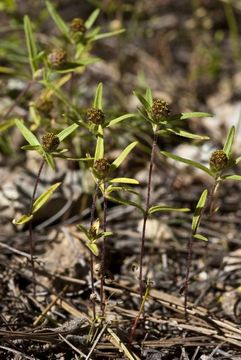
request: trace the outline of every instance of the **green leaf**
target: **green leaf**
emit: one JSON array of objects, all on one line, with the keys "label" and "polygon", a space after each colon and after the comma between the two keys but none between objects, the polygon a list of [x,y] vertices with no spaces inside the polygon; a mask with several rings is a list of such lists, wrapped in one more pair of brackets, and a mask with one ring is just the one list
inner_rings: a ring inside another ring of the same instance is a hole
[{"label": "green leaf", "polygon": [[137,116],[134,114],[129,113],[131,114],[126,114],[118,117],[110,121],[108,125],[105,127],[110,127],[117,124],[118,123],[124,120],[135,117]]},{"label": "green leaf", "polygon": [[229,159],[231,155],[232,151],[233,142],[234,142],[235,131],[235,127],[233,126],[232,126],[229,131],[227,137],[227,138],[224,145],[223,150],[227,156],[228,158]]},{"label": "green leaf", "polygon": [[78,224],[77,227],[79,230],[85,234],[88,239],[89,236],[89,232],[85,227],[80,224]]},{"label": "green leaf", "polygon": [[209,138],[208,136],[195,134],[188,132],[179,128],[171,129],[173,128],[166,128],[165,130],[178,136],[179,136],[192,139],[199,140],[208,140]]},{"label": "green leaf", "polygon": [[147,88],[146,91],[146,99],[147,101],[150,105],[151,107],[153,104],[153,99],[152,92],[150,88]]},{"label": "green leaf", "polygon": [[67,137],[74,131],[79,127],[79,125],[74,123],[74,124],[71,125],[66,128],[58,134],[57,135],[60,141],[60,142],[64,140]]},{"label": "green leaf", "polygon": [[191,210],[188,208],[176,208],[165,205],[155,205],[157,206],[153,206],[150,208],[149,209],[148,213],[151,214],[158,212],[163,212],[161,211],[170,212],[187,212]]},{"label": "green leaf", "polygon": [[204,241],[208,241],[208,238],[200,234],[195,234],[194,233],[193,238]]},{"label": "green leaf", "polygon": [[87,242],[85,243],[86,245],[92,253],[96,256],[100,255],[99,254],[99,250],[97,245],[93,242]]},{"label": "green leaf", "polygon": [[35,136],[20,120],[16,119],[16,121],[15,121],[18,128],[22,134],[23,136],[30,145],[37,146],[35,145],[41,146],[38,140]]},{"label": "green leaf", "polygon": [[223,177],[222,175],[222,180],[230,180],[241,181],[241,176],[239,175],[224,175]]},{"label": "green leaf", "polygon": [[208,191],[206,188],[202,193],[196,207],[192,221],[192,231],[195,235],[198,228],[200,223],[201,215],[203,211],[208,195]]},{"label": "green leaf", "polygon": [[103,130],[101,126],[102,125],[99,125],[98,130],[97,141],[96,146],[94,159],[95,161],[103,158],[104,156],[104,143]]},{"label": "green leaf", "polygon": [[49,13],[56,25],[60,31],[66,38],[72,42],[72,40],[69,34],[69,28],[67,25],[59,15],[52,4],[47,0],[45,0],[46,5]]},{"label": "green leaf", "polygon": [[95,10],[91,13],[89,17],[85,22],[85,26],[87,30],[91,28],[96,20],[100,12],[100,9],[97,9]]},{"label": "green leaf", "polygon": [[53,185],[46,191],[42,194],[34,201],[32,209],[32,214],[36,213],[49,199],[52,195],[54,191],[58,188],[61,183],[59,182]]},{"label": "green leaf", "polygon": [[139,184],[139,181],[135,180],[137,179],[127,178],[114,178],[112,179],[108,182],[113,183],[119,183],[134,184]]},{"label": "green leaf", "polygon": [[235,161],[236,166],[241,160],[241,156],[239,156]]},{"label": "green leaf", "polygon": [[136,140],[135,142],[133,142],[126,147],[117,158],[111,165],[113,168],[118,168],[125,159],[127,156],[138,143]]},{"label": "green leaf", "polygon": [[119,30],[118,30],[110,32],[98,34],[95,36],[94,36],[92,41],[95,41],[106,38],[118,35],[126,31],[124,30],[126,29],[121,29]]},{"label": "green leaf", "polygon": [[103,107],[102,106],[103,87],[103,84],[101,83],[99,83],[96,90],[94,101],[93,105],[94,107],[100,109],[101,111]]},{"label": "green leaf", "polygon": [[144,215],[145,211],[138,203],[137,203],[133,201],[127,200],[120,198],[118,198],[108,195],[107,194],[106,198],[111,201],[122,205],[131,206],[138,208]]},{"label": "green leaf", "polygon": [[24,145],[26,146],[22,146],[21,149],[31,151],[38,151],[43,149],[42,146],[38,145]]},{"label": "green leaf", "polygon": [[52,155],[44,151],[44,157],[49,166],[54,170],[55,170],[55,163]]},{"label": "green leaf", "polygon": [[147,100],[145,99],[146,98],[137,92],[135,90],[134,93],[137,97],[143,106],[147,111],[150,111],[151,107]]},{"label": "green leaf", "polygon": [[29,61],[31,67],[32,73],[33,74],[37,71],[38,67],[36,60],[37,54],[37,50],[33,35],[31,22],[28,16],[26,14],[24,17],[24,28],[27,46],[28,51]]},{"label": "green leaf", "polygon": [[0,127],[0,132],[6,131],[9,128],[15,125],[16,124],[15,119],[10,119],[12,120],[8,120],[1,122]]},{"label": "green leaf", "polygon": [[15,225],[20,225],[24,224],[28,222],[33,218],[33,214],[29,214],[21,216],[18,220],[15,219],[11,222]]},{"label": "green leaf", "polygon": [[168,121],[172,121],[183,120],[193,118],[209,117],[213,117],[213,115],[208,113],[202,112],[192,112],[188,113],[182,113],[168,116]]},{"label": "green leaf", "polygon": [[132,188],[125,185],[120,186],[116,186],[111,184],[111,185],[108,186],[105,190],[105,195],[108,196],[111,192],[116,191],[122,191],[132,193],[136,195],[139,195],[139,193]]},{"label": "green leaf", "polygon": [[203,165],[194,161],[184,158],[181,157],[165,151],[160,151],[160,153],[167,157],[168,157],[177,161],[185,163],[201,170],[205,172],[209,175],[213,177],[213,174],[211,170]]}]

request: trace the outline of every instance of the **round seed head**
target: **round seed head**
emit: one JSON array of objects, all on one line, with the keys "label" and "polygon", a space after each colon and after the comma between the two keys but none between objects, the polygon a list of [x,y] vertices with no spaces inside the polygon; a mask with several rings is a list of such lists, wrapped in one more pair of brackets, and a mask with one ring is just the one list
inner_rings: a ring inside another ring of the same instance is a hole
[{"label": "round seed head", "polygon": [[85,33],[86,29],[85,24],[84,26],[84,21],[80,18],[75,18],[71,21],[70,26],[70,30],[75,33],[76,32],[80,32]]},{"label": "round seed head", "polygon": [[48,116],[50,113],[53,107],[53,100],[49,97],[42,95],[36,99],[36,100],[34,104],[36,109],[42,114],[46,116]]},{"label": "round seed head", "polygon": [[164,100],[160,99],[155,99],[153,102],[152,108],[151,108],[153,120],[156,122],[160,121],[163,118],[168,116],[170,112],[170,111],[168,103]]},{"label": "round seed head", "polygon": [[49,152],[54,151],[56,150],[59,145],[60,141],[58,137],[54,133],[50,132],[49,132],[44,135],[43,134],[42,140],[42,144],[44,149]]},{"label": "round seed head", "polygon": [[48,56],[48,60],[49,64],[53,67],[58,67],[64,63],[66,62],[67,56],[67,52],[62,49],[54,49]]},{"label": "round seed head", "polygon": [[104,179],[108,177],[110,169],[110,163],[104,158],[97,160],[94,163],[93,169],[95,174],[97,178],[102,179]]},{"label": "round seed head", "polygon": [[209,161],[210,167],[210,169],[216,172],[222,171],[223,170],[227,167],[228,163],[228,159],[227,156],[223,150],[217,150],[212,153]]},{"label": "round seed head", "polygon": [[105,116],[103,111],[101,109],[95,108],[91,108],[87,111],[86,115],[87,121],[88,121],[94,124],[99,125],[103,125],[105,120]]}]

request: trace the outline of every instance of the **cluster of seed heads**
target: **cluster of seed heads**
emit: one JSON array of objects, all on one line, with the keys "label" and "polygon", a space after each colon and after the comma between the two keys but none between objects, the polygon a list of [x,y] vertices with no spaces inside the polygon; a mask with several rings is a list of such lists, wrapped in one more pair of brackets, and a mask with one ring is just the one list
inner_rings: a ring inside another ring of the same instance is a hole
[{"label": "cluster of seed heads", "polygon": [[56,150],[59,145],[60,141],[58,137],[54,133],[50,132],[49,132],[44,135],[43,134],[42,140],[42,144],[44,149],[49,152],[54,151]]},{"label": "cluster of seed heads", "polygon": [[110,167],[110,163],[104,158],[97,160],[94,163],[93,170],[98,179],[104,179],[108,177],[109,175]]},{"label": "cluster of seed heads", "polygon": [[67,58],[67,52],[62,49],[54,49],[48,56],[48,61],[51,66],[56,68],[65,63]]},{"label": "cluster of seed heads", "polygon": [[74,33],[79,32],[84,33],[86,32],[86,28],[84,24],[84,21],[80,18],[75,18],[71,21],[70,26],[70,30]]},{"label": "cluster of seed heads", "polygon": [[209,161],[210,167],[210,169],[216,172],[222,171],[223,170],[227,167],[228,163],[228,159],[227,156],[223,150],[217,150],[212,153]]},{"label": "cluster of seed heads", "polygon": [[103,111],[101,109],[95,108],[94,107],[87,110],[86,117],[87,121],[96,125],[103,125],[105,120],[105,116]]},{"label": "cluster of seed heads", "polygon": [[155,122],[158,122],[169,115],[170,113],[169,105],[168,104],[165,100],[159,99],[155,99],[153,102],[152,109],[151,107],[152,117]]}]

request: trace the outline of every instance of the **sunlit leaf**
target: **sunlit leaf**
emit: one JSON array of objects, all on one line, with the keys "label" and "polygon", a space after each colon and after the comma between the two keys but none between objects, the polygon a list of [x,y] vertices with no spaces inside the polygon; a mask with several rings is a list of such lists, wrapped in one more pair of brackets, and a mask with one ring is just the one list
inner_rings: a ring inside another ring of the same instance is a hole
[{"label": "sunlit leaf", "polygon": [[171,128],[166,128],[165,130],[178,136],[179,136],[192,139],[199,140],[208,140],[209,138],[208,136],[195,134],[189,132],[178,128],[173,129]]},{"label": "sunlit leaf", "polygon": [[71,41],[73,41],[72,40],[69,34],[69,28],[68,26],[63,20],[57,12],[54,7],[53,4],[49,3],[51,2],[47,0],[45,0],[46,5],[50,15],[58,28],[63,35],[68,39]]},{"label": "sunlit leaf", "polygon": [[222,180],[230,180],[241,181],[241,176],[239,175],[224,175],[223,177],[222,175]]},{"label": "sunlit leaf", "polygon": [[58,134],[57,135],[60,141],[60,142],[64,140],[67,137],[74,131],[78,128],[79,125],[74,123],[63,130]]},{"label": "sunlit leaf", "polygon": [[241,156],[239,156],[235,161],[236,166],[241,160]]},{"label": "sunlit leaf", "polygon": [[93,25],[97,18],[100,12],[100,9],[97,9],[93,11],[85,22],[85,25],[86,29],[90,29]]},{"label": "sunlit leaf", "polygon": [[134,114],[129,113],[131,114],[126,114],[118,117],[110,121],[108,125],[106,126],[109,127],[110,127],[117,124],[118,123],[119,123],[124,120],[135,117],[137,116]]},{"label": "sunlit leaf", "polygon": [[199,226],[201,215],[205,206],[208,195],[208,191],[206,188],[202,193],[196,207],[192,221],[192,230],[193,234],[195,234]]},{"label": "sunlit leaf", "polygon": [[21,216],[18,220],[15,219],[11,222],[15,225],[20,225],[24,224],[28,222],[33,218],[33,214],[29,214]]},{"label": "sunlit leaf", "polygon": [[171,115],[168,117],[168,121],[173,121],[189,119],[194,118],[209,117],[213,117],[213,115],[208,113],[202,112],[191,112],[189,113],[183,113]]},{"label": "sunlit leaf", "polygon": [[34,146],[35,145],[41,146],[38,140],[35,136],[20,120],[16,119],[15,121],[18,128],[22,134],[23,136],[29,144]]},{"label": "sunlit leaf", "polygon": [[103,89],[103,84],[101,83],[99,83],[96,90],[94,101],[93,105],[94,107],[100,109],[101,111],[103,107],[102,105]]},{"label": "sunlit leaf", "polygon": [[78,223],[77,227],[80,231],[84,233],[88,238],[89,236],[89,232],[83,225],[79,224]]},{"label": "sunlit leaf", "polygon": [[112,164],[112,167],[117,168],[118,168],[128,155],[132,150],[138,143],[136,140],[135,142],[133,142],[126,147],[117,158]]},{"label": "sunlit leaf", "polygon": [[44,151],[44,157],[50,167],[54,170],[55,170],[55,164],[53,156],[51,154]]},{"label": "sunlit leaf", "polygon": [[160,151],[160,153],[167,157],[171,158],[172,159],[180,162],[185,163],[201,170],[207,173],[208,175],[213,176],[213,174],[211,170],[203,165],[194,161],[184,158],[181,157],[165,151]]},{"label": "sunlit leaf", "polygon": [[157,212],[187,212],[191,210],[188,208],[177,208],[164,205],[155,205],[157,206],[153,206],[149,209],[148,213],[151,214],[153,214]]},{"label": "sunlit leaf", "polygon": [[204,241],[208,241],[208,238],[200,234],[195,234],[192,236],[196,239]]},{"label": "sunlit leaf", "polygon": [[147,88],[146,91],[146,99],[147,101],[150,105],[151,107],[153,104],[153,99],[152,92],[150,88]]},{"label": "sunlit leaf", "polygon": [[97,141],[96,146],[94,159],[95,161],[103,158],[104,156],[104,143],[103,130],[101,126],[102,125],[99,125],[98,130]]},{"label": "sunlit leaf", "polygon": [[92,253],[96,256],[100,255],[99,254],[99,250],[97,245],[93,242],[87,242],[85,243],[86,245]]},{"label": "sunlit leaf", "polygon": [[32,209],[32,214],[36,213],[50,198],[55,190],[59,187],[61,183],[60,182],[53,185],[46,191],[42,194],[34,201]]},{"label": "sunlit leaf", "polygon": [[232,148],[234,140],[235,132],[235,128],[236,127],[232,126],[229,131],[227,137],[227,138],[224,145],[223,150],[227,156],[229,159],[230,157],[232,152]]},{"label": "sunlit leaf", "polygon": [[9,127],[10,128],[16,124],[15,119],[10,119],[12,120],[7,120],[0,123],[0,132],[6,131]]},{"label": "sunlit leaf", "polygon": [[28,16],[26,14],[24,17],[24,28],[27,46],[28,51],[29,61],[31,67],[32,73],[33,74],[37,71],[38,67],[36,61],[37,54],[37,50],[33,35],[31,22]]},{"label": "sunlit leaf", "polygon": [[119,183],[134,184],[139,184],[139,181],[135,180],[137,179],[127,178],[114,178],[112,179],[108,182],[113,183]]},{"label": "sunlit leaf", "polygon": [[21,149],[31,151],[37,151],[42,150],[42,146],[38,145],[24,145],[26,146],[22,146]]},{"label": "sunlit leaf", "polygon": [[118,35],[123,33],[124,31],[125,33],[125,29],[119,29],[121,30],[117,30],[115,31],[109,32],[98,34],[97,35],[93,37],[94,42],[95,41],[106,38]]}]

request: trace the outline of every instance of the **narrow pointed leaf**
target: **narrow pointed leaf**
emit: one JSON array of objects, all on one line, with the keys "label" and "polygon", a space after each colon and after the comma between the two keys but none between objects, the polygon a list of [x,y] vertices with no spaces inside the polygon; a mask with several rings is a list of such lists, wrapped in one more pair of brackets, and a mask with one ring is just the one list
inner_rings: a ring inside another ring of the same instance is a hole
[{"label": "narrow pointed leaf", "polygon": [[105,189],[105,193],[107,197],[111,192],[118,191],[133,193],[133,194],[138,195],[139,193],[132,188],[124,185],[120,186],[115,186],[111,184],[112,185],[110,185]]},{"label": "narrow pointed leaf", "polygon": [[241,156],[239,156],[235,161],[236,166],[241,160]]},{"label": "narrow pointed leaf", "polygon": [[169,212],[187,212],[191,210],[188,208],[176,208],[164,205],[155,205],[157,206],[153,206],[149,209],[148,213],[151,214],[158,212],[164,212],[162,211]]},{"label": "narrow pointed leaf", "polygon": [[119,30],[118,30],[110,32],[102,33],[95,36],[94,36],[93,40],[95,41],[106,38],[118,35],[126,31],[124,30],[126,29],[121,29]]},{"label": "narrow pointed leaf", "polygon": [[54,170],[55,170],[55,164],[54,159],[52,155],[46,152],[44,152],[44,157],[49,166]]},{"label": "narrow pointed leaf", "polygon": [[133,201],[127,200],[121,199],[123,198],[117,198],[109,195],[105,196],[111,201],[122,205],[131,206],[138,208],[143,213],[145,212],[143,208],[137,203]]},{"label": "narrow pointed leaf", "polygon": [[196,239],[204,241],[208,241],[208,238],[200,234],[195,234],[192,236]]},{"label": "narrow pointed leaf", "polygon": [[91,28],[96,20],[100,12],[100,9],[97,9],[95,10],[91,13],[89,17],[85,22],[85,26],[87,30]]},{"label": "narrow pointed leaf", "polygon": [[71,125],[62,131],[57,135],[60,141],[60,142],[64,140],[67,137],[74,131],[79,127],[79,125],[74,123],[74,124]]},{"label": "narrow pointed leaf", "polygon": [[226,176],[222,176],[222,180],[230,180],[241,181],[241,175],[224,175]]},{"label": "narrow pointed leaf", "polygon": [[0,132],[6,131],[9,128],[15,125],[16,124],[15,119],[10,119],[12,120],[9,120],[1,122],[0,127]]},{"label": "narrow pointed leaf", "polygon": [[152,92],[150,88],[147,88],[146,93],[146,99],[147,101],[150,105],[151,107],[153,104],[153,99]]},{"label": "narrow pointed leaf", "polygon": [[46,191],[37,198],[33,204],[32,210],[32,214],[36,213],[50,198],[55,190],[58,188],[61,183],[60,182],[53,185]]},{"label": "narrow pointed leaf", "polygon": [[28,51],[29,61],[31,67],[32,73],[33,74],[37,71],[38,67],[36,61],[37,54],[37,50],[33,35],[31,22],[28,16],[26,14],[24,17],[24,28],[27,46]]},{"label": "narrow pointed leaf", "polygon": [[112,165],[114,168],[118,168],[128,155],[132,150],[138,143],[136,140],[135,142],[133,142],[126,147],[117,158],[112,164]]},{"label": "narrow pointed leaf", "polygon": [[22,134],[23,136],[29,144],[34,146],[37,145],[41,146],[38,140],[35,136],[21,121],[17,119],[16,122],[16,124],[18,128]]},{"label": "narrow pointed leaf", "polygon": [[79,230],[85,234],[88,239],[89,233],[89,232],[85,227],[80,224],[78,224],[77,227]]},{"label": "narrow pointed leaf", "polygon": [[211,170],[203,165],[194,161],[184,158],[181,157],[165,151],[161,151],[159,152],[165,156],[177,161],[182,162],[199,169],[207,173],[208,175],[213,176],[213,174]]},{"label": "narrow pointed leaf", "polygon": [[188,113],[183,113],[172,115],[171,114],[168,118],[168,121],[172,121],[183,120],[193,118],[209,117],[213,117],[213,115],[208,113],[202,112],[192,112]]},{"label": "narrow pointed leaf", "polygon": [[15,219],[11,222],[15,225],[20,225],[24,224],[28,222],[33,218],[33,214],[27,214],[22,216],[17,220]]},{"label": "narrow pointed leaf", "polygon": [[96,90],[94,101],[93,105],[94,107],[99,109],[102,110],[102,105],[103,89],[103,84],[101,83],[100,82]]},{"label": "narrow pointed leaf", "polygon": [[131,114],[126,114],[116,118],[110,121],[108,125],[106,126],[109,127],[110,127],[117,124],[118,123],[124,120],[135,117],[137,116],[134,114],[129,113]]},{"label": "narrow pointed leaf", "polygon": [[114,178],[112,179],[108,182],[113,183],[119,183],[134,184],[139,184],[139,181],[135,180],[137,179],[127,178]]},{"label": "narrow pointed leaf", "polygon": [[42,150],[42,146],[38,145],[24,145],[26,146],[22,146],[21,149],[31,151],[37,151]]},{"label": "narrow pointed leaf", "polygon": [[235,132],[235,128],[233,125],[230,129],[228,134],[227,137],[226,141],[224,145],[223,150],[227,156],[229,159],[232,152],[232,148],[234,140]]},{"label": "narrow pointed leaf", "polygon": [[208,140],[209,138],[208,136],[195,134],[189,132],[178,128],[173,129],[171,128],[166,128],[165,130],[178,136],[179,136],[192,139],[199,140]]},{"label": "narrow pointed leaf", "polygon": [[95,161],[103,158],[104,156],[104,143],[103,130],[100,124],[98,128],[97,142],[96,146],[94,159]]},{"label": "narrow pointed leaf", "polygon": [[91,242],[93,243],[89,242],[84,243],[86,244],[86,245],[92,253],[96,256],[100,255],[99,254],[99,250],[98,247],[95,243]]},{"label": "narrow pointed leaf", "polygon": [[206,188],[202,193],[196,207],[192,221],[192,231],[194,235],[196,233],[199,226],[200,222],[201,215],[205,206],[208,195],[208,191]]},{"label": "narrow pointed leaf", "polygon": [[46,5],[50,15],[58,28],[63,35],[68,39],[72,41],[70,36],[69,33],[69,28],[67,25],[60,16],[57,12],[54,7],[50,2],[51,1],[45,0]]},{"label": "narrow pointed leaf", "polygon": [[151,107],[147,100],[146,100],[144,96],[143,96],[137,92],[134,91],[134,93],[137,97],[143,106],[147,111],[149,111]]}]

